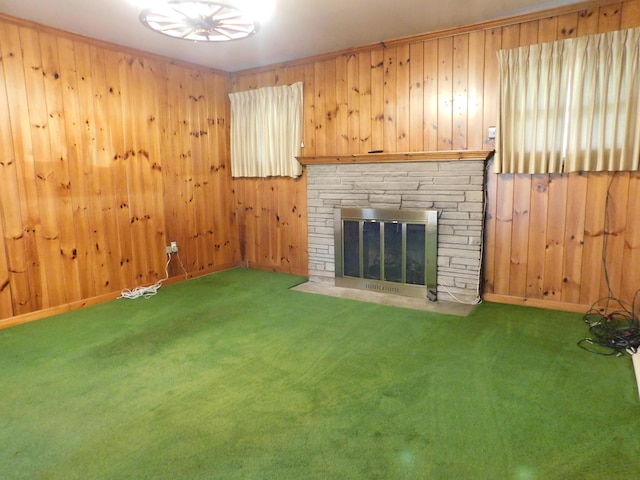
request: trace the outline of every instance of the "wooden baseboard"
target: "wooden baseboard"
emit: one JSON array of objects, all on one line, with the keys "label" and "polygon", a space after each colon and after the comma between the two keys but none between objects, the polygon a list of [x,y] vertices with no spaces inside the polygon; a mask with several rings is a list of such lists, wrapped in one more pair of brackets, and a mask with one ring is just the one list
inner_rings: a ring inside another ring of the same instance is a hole
[{"label": "wooden baseboard", "polygon": [[[0,319],[0,329],[3,329],[46,318],[63,313],[110,301],[119,298],[122,292],[117,291],[61,305],[3,319]],[[237,262],[219,265],[212,268],[185,275],[177,275],[164,281],[162,285],[168,285],[203,276],[220,271],[225,270],[239,266]]]},{"label": "wooden baseboard", "polygon": [[579,313],[586,313],[591,307],[591,305],[585,305],[562,302],[534,299],[487,293],[482,295],[483,301],[498,303],[526,306]]},{"label": "wooden baseboard", "polygon": [[304,276],[308,276],[308,269],[302,269],[291,267],[277,266],[269,265],[265,265],[245,261],[238,264],[246,268],[251,268],[260,270],[264,270],[290,274]]},{"label": "wooden baseboard", "polygon": [[22,324],[34,321],[75,310],[102,303],[116,299],[120,296],[120,292],[110,292],[110,293],[86,299],[65,304],[28,313],[15,316],[0,320],[0,329],[3,329]]}]

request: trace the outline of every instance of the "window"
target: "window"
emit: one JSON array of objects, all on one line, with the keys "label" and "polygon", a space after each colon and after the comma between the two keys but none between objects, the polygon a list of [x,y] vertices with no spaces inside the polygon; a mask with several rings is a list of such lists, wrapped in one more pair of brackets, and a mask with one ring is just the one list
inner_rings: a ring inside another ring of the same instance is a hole
[{"label": "window", "polygon": [[495,167],[497,173],[556,173],[578,171],[640,170],[640,28],[636,28],[507,50],[499,51],[500,79],[499,112]]},{"label": "window", "polygon": [[288,86],[269,87],[229,94],[231,105],[231,164],[232,176],[237,177],[300,176],[303,169],[295,157],[299,155],[302,141],[303,89],[303,83],[299,82]]}]

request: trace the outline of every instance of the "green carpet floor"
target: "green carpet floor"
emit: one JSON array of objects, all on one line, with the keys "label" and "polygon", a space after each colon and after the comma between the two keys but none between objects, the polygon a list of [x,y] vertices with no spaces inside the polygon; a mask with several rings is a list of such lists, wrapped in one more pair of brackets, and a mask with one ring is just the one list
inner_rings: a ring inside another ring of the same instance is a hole
[{"label": "green carpet floor", "polygon": [[601,357],[579,349],[575,343],[588,334],[580,315],[495,304],[482,304],[464,318],[370,304],[288,290],[304,278],[263,271],[236,269],[165,287],[153,299],[120,300],[0,331],[0,479],[439,479],[636,479],[640,471],[640,405],[630,358]]}]

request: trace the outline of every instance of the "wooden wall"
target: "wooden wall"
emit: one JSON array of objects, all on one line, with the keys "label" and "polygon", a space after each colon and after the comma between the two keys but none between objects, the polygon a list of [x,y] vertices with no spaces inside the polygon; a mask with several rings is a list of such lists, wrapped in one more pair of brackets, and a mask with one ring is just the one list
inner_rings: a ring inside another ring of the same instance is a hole
[{"label": "wooden wall", "polygon": [[[493,150],[493,144],[486,137],[487,128],[496,124],[497,66],[496,50],[640,25],[640,0],[591,2],[502,21],[441,32],[235,74],[231,86],[233,91],[304,81],[304,156],[359,154],[375,149],[393,152],[460,150]],[[608,264],[615,294],[628,300],[640,285],[640,241],[633,213],[638,204],[638,176],[618,173],[611,189],[613,212],[608,230],[604,223],[604,204],[611,175],[601,174],[553,176],[503,175],[487,174],[488,202],[484,267],[484,292],[487,298],[563,308],[581,309],[609,292],[603,279],[602,244],[607,240]],[[306,248],[305,177],[300,179],[234,180],[235,199],[240,221],[244,257],[249,264],[280,270],[305,271],[307,264]],[[288,217],[285,236],[273,243],[285,230],[278,220],[283,209],[299,213]]]},{"label": "wooden wall", "polygon": [[[486,137],[487,128],[496,123],[497,49],[640,25],[640,0],[616,2],[602,0],[483,25],[468,26],[231,75],[111,46],[0,16],[0,320],[83,305],[94,299],[114,298],[123,289],[151,283],[164,276],[165,244],[177,240],[188,277],[243,263],[251,266],[304,274],[308,271],[306,179],[231,179],[228,158],[228,92],[300,81],[305,83],[304,156],[362,154],[374,149],[402,152],[494,149]],[[628,301],[640,286],[640,229],[634,215],[640,206],[640,177],[630,173],[541,176],[488,174],[484,271],[485,298],[564,308],[580,308],[609,293],[605,276],[614,294]],[[181,279],[182,268],[172,261],[169,275]],[[609,268],[603,270],[603,251]]]},{"label": "wooden wall", "polygon": [[[621,172],[616,174],[606,173],[551,175],[489,175],[488,180],[488,206],[486,232],[485,276],[484,297],[497,301],[526,302],[530,304],[580,310],[602,298],[611,295],[632,303],[635,291],[640,289],[640,227],[635,216],[640,203],[640,177],[638,173]],[[502,48],[509,48],[558,39],[640,26],[640,1],[629,1],[617,3],[608,2],[599,7],[502,28]]]},{"label": "wooden wall", "polygon": [[[165,277],[165,245],[177,240],[181,260],[189,277],[237,264],[239,252],[228,159],[228,75],[102,44],[5,17],[0,18],[0,320],[45,310],[52,312],[81,305],[93,298],[115,297],[122,289],[151,284]],[[170,276],[185,276],[176,257],[170,264]]]}]

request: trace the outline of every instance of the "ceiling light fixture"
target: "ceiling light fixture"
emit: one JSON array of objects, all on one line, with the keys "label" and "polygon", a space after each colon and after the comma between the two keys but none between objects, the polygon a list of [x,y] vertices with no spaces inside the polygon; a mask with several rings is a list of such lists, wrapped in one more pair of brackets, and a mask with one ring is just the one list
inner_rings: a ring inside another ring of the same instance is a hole
[{"label": "ceiling light fixture", "polygon": [[259,30],[260,24],[257,20],[262,12],[252,14],[251,3],[247,0],[219,0],[215,1],[205,0],[166,0],[164,1],[146,2],[140,14],[140,20],[147,27],[162,34],[177,38],[195,41],[221,42],[245,38],[253,35]]}]

